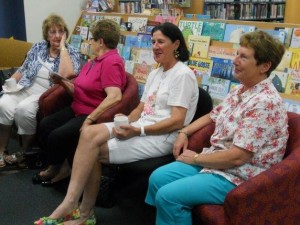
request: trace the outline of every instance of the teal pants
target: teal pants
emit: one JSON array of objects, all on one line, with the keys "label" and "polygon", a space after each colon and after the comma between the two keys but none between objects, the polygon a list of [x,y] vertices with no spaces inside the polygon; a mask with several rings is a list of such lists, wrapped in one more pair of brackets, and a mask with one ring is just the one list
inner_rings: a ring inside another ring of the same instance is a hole
[{"label": "teal pants", "polygon": [[156,169],[150,176],[148,189],[145,201],[146,203],[156,207],[157,211],[156,220],[156,225],[192,225],[192,219],[191,210],[195,205],[204,204],[223,204],[225,197],[229,191],[237,186],[219,175],[206,173],[198,173],[203,167],[191,165],[176,161]]}]

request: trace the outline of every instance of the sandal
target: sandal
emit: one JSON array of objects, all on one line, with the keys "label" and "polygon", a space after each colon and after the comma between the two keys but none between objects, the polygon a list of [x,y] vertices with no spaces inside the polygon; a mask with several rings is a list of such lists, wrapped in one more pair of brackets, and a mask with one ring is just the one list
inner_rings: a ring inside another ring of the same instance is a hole
[{"label": "sandal", "polygon": [[43,217],[38,220],[34,222],[34,225],[55,225],[60,224],[66,221],[79,219],[80,217],[80,212],[78,208],[71,211],[73,212],[61,218],[55,219],[47,217]]},{"label": "sandal", "polygon": [[24,156],[24,152],[16,152],[16,153],[9,155],[4,155],[4,159],[6,162],[7,163],[11,165],[15,164],[15,163],[23,161],[25,157]]},{"label": "sandal", "polygon": [[[97,223],[96,217],[94,213],[92,214],[82,223],[79,225],[96,225]],[[65,223],[63,222],[61,223],[57,224],[59,225],[64,225]]]},{"label": "sandal", "polygon": [[1,152],[0,155],[0,168],[2,168],[6,166],[6,163],[4,157],[5,159],[5,153]]}]

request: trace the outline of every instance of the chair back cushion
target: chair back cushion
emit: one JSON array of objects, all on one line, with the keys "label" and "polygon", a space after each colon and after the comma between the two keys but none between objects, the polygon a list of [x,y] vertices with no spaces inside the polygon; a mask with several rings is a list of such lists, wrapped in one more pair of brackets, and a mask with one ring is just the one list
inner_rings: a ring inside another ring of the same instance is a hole
[{"label": "chair back cushion", "polygon": [[199,88],[199,94],[198,101],[195,114],[191,122],[192,122],[195,120],[208,113],[212,110],[213,106],[212,98],[211,97],[207,91],[200,87]]},{"label": "chair back cushion", "polygon": [[286,150],[285,157],[291,153],[293,151],[298,149],[299,152],[300,146],[300,115],[295,113],[289,112],[288,113],[288,122],[289,128],[288,126],[289,137]]}]

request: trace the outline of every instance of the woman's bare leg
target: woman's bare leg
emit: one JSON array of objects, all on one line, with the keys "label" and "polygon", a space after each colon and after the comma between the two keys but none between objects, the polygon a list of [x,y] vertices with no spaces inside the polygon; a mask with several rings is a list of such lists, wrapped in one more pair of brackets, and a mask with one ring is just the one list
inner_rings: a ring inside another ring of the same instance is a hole
[{"label": "woman's bare leg", "polygon": [[[74,158],[71,176],[71,178],[66,196],[62,203],[58,207],[50,216],[50,218],[59,218],[64,216],[69,213],[75,208],[76,208],[81,195],[85,189],[89,190],[89,186],[93,186],[95,181],[91,181],[90,177],[91,178],[98,176],[99,180],[101,174],[98,168],[98,175],[95,170],[97,161],[100,157],[102,162],[108,162],[108,148],[106,143],[110,136],[109,132],[106,126],[102,124],[90,126],[84,129],[81,134]],[[91,192],[91,193],[95,192],[95,189],[93,189]],[[90,192],[86,194],[90,197]],[[89,185],[88,182],[91,182],[92,185]]]}]

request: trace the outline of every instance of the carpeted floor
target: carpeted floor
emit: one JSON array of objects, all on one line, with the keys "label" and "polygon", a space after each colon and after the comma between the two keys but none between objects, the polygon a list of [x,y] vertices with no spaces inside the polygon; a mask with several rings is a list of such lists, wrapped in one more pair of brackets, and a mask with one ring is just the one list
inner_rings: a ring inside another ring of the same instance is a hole
[{"label": "carpeted floor", "polygon": [[[67,183],[63,183],[55,187],[45,187],[33,184],[31,181],[32,176],[39,170],[24,169],[26,170],[19,170],[13,167],[7,167],[4,169],[0,169],[0,225],[29,225],[34,223],[32,222],[40,217],[49,215],[63,199],[66,191]],[[106,208],[96,207],[95,210],[98,220],[98,225],[155,225],[155,210],[144,203],[145,187],[145,183],[142,184],[134,179],[121,181],[122,179],[117,182],[117,189],[115,192],[115,196],[116,202],[112,208]],[[9,145],[8,150],[13,151],[17,149],[17,144],[13,139]]]}]

